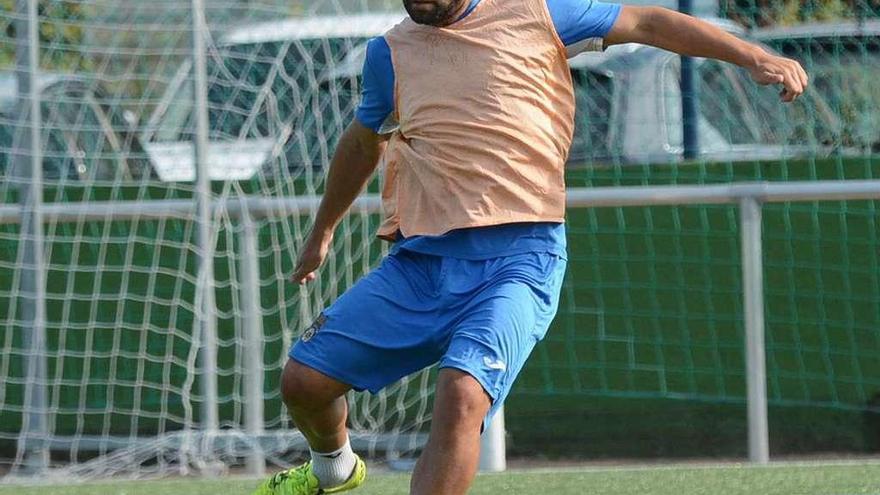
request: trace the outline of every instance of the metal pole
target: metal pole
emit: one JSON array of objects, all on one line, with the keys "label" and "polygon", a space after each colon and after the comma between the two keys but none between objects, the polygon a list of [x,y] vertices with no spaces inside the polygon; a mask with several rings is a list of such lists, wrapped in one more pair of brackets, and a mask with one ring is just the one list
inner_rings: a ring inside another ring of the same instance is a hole
[{"label": "metal pole", "polygon": [[256,439],[264,433],[263,333],[259,275],[257,228],[251,216],[246,210],[242,215],[241,257],[239,266],[241,275],[240,292],[242,304],[242,322],[245,378],[244,383],[245,409],[245,429],[250,439],[254,440],[254,446],[247,460],[248,474],[255,476],[264,476],[266,468],[265,457]]},{"label": "metal pole", "polygon": [[201,336],[200,362],[202,397],[201,413],[202,427],[208,439],[219,430],[217,378],[217,340],[213,266],[214,248],[212,236],[211,186],[207,161],[208,155],[208,136],[209,128],[207,108],[207,80],[206,47],[207,30],[203,0],[192,0],[193,38],[194,101],[195,123],[194,155],[197,181],[195,195],[197,206],[199,270],[197,293],[201,295],[201,303],[197,311],[197,319]]},{"label": "metal pole", "polygon": [[[880,180],[829,180],[827,181],[753,182],[713,185],[570,188],[566,192],[567,208],[576,208],[711,204],[739,204],[742,197],[759,196],[764,203],[823,201],[864,200],[880,199]],[[192,218],[195,214],[195,204],[190,200],[135,200],[131,201],[87,201],[76,203],[47,203],[42,206],[44,221],[56,223],[112,219],[117,220],[135,219]],[[221,211],[230,218],[239,218],[242,213],[242,204],[246,204],[249,213],[256,218],[274,218],[306,215],[317,210],[322,197],[314,195],[267,198],[269,197],[249,196],[216,199],[212,204],[213,211]],[[365,194],[357,197],[349,213],[381,213],[381,200],[378,194]],[[0,204],[0,224],[21,223],[21,211],[18,206]]]},{"label": "metal pole", "polygon": [[504,408],[502,405],[492,418],[486,428],[481,438],[481,446],[479,464],[479,469],[483,472],[501,472],[506,470],[506,442],[505,437],[506,433],[504,415]]},{"label": "metal pole", "polygon": [[[693,58],[681,55],[681,80],[680,87],[682,106],[683,155],[685,160],[692,160],[697,158],[699,154],[698,122],[699,118],[698,83],[697,73]],[[679,0],[679,11],[689,15],[693,14],[693,0]]]},{"label": "metal pole", "polygon": [[747,384],[749,447],[749,458],[751,462],[765,464],[769,462],[769,444],[765,355],[762,250],[762,218],[761,203],[755,197],[745,197],[740,200],[742,248],[743,282],[745,321],[746,377]]},{"label": "metal pole", "polygon": [[19,453],[24,469],[30,472],[39,472],[48,468],[49,462],[46,375],[47,377],[44,240],[42,202],[42,155],[40,147],[41,105],[38,79],[39,75],[39,40],[37,0],[19,0],[17,5],[20,18],[16,27],[17,36],[16,63],[21,122],[19,129],[26,128],[27,132],[20,133],[20,145],[15,147],[15,175],[19,180],[19,197],[22,219],[20,234],[23,259],[20,302],[24,330],[22,344],[26,353],[24,357],[26,382],[24,405],[23,429],[19,441]]}]

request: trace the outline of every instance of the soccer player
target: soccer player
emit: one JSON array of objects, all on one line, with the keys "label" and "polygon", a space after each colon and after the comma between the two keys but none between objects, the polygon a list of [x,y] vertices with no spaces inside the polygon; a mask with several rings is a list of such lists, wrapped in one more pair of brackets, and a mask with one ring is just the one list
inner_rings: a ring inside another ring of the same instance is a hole
[{"label": "soccer player", "polygon": [[361,106],[338,143],[313,229],[301,249],[292,281],[302,284],[313,280],[331,245],[334,230],[381,161],[385,166],[384,221],[377,235],[394,243],[387,257],[319,316],[293,346],[280,383],[283,400],[311,448],[311,461],[271,477],[256,490],[259,495],[308,495],[343,492],[361,485],[366,473],[364,463],[351,449],[346,428],[347,405],[343,394],[352,389],[376,392],[400,378],[439,361],[439,372],[430,435],[411,478],[412,495],[465,494],[476,473],[482,427],[504,400],[533,347],[543,337],[556,312],[566,263],[564,168],[573,133],[574,98],[567,58],[580,51],[625,42],[649,44],[685,55],[716,58],[746,68],[757,83],[782,85],[781,99],[789,103],[804,91],[808,76],[797,62],[773,55],[700,20],[662,8],[622,6],[590,0],[402,0],[409,17],[367,46]]}]

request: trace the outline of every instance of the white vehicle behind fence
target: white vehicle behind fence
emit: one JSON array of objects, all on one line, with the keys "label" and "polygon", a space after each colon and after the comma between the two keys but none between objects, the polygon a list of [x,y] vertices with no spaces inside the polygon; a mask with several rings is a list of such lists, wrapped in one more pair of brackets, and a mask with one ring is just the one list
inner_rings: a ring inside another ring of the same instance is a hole
[{"label": "white vehicle behind fence", "polygon": [[[360,75],[368,39],[380,35],[403,18],[403,14],[369,14],[286,20],[236,28],[209,47],[208,60],[209,139],[208,164],[212,180],[243,180],[258,174],[278,178],[318,172],[327,165],[341,131],[353,117],[359,98]],[[681,161],[683,155],[681,96],[679,88],[679,57],[648,46],[630,44],[611,47],[603,53],[584,53],[571,60],[578,106],[570,165],[617,163],[657,163]],[[811,90],[794,106],[779,105],[774,88],[758,88],[745,73],[732,65],[698,59],[700,117],[698,127],[701,160],[733,161],[781,158],[829,153],[839,141],[841,123],[824,100]],[[193,105],[191,77],[192,61],[186,61],[179,69],[158,107],[149,120],[140,139],[162,181],[193,181]],[[745,32],[735,23],[718,19],[709,20],[740,36]]]}]

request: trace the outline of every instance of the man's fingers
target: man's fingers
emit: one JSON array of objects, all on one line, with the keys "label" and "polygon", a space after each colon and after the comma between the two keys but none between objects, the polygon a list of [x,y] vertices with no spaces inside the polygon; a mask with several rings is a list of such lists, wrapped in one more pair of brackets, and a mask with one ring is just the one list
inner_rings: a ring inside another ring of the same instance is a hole
[{"label": "man's fingers", "polygon": [[311,273],[311,270],[306,270],[301,262],[296,267],[293,274],[291,275],[290,280],[291,282],[299,284],[303,284],[306,280],[307,276]]},{"label": "man's fingers", "polygon": [[802,89],[806,88],[808,82],[806,73],[802,67],[799,63],[793,60],[789,60],[786,66],[787,71],[791,74],[794,79],[801,85]]},{"label": "man's fingers", "polygon": [[780,93],[780,97],[783,102],[790,102],[794,101],[795,97],[795,94],[787,89],[783,89]]},{"label": "man's fingers", "polygon": [[304,273],[298,272],[291,277],[291,282],[301,285],[312,281],[316,279],[316,274],[313,272]]},{"label": "man's fingers", "polygon": [[775,72],[766,71],[761,74],[760,78],[756,78],[757,82],[762,85],[779,84],[783,83],[785,79],[781,73]]},{"label": "man's fingers", "polygon": [[809,78],[806,72],[803,68],[800,63],[795,63],[796,69],[803,87],[805,90],[809,84]]},{"label": "man's fingers", "polygon": [[803,91],[803,86],[800,80],[800,78],[796,71],[793,67],[787,67],[786,70],[786,85],[788,89],[796,94],[801,94]]},{"label": "man's fingers", "polygon": [[784,84],[784,88],[781,92],[781,97],[782,101],[786,102],[790,102],[794,101],[801,92],[797,88],[796,90],[796,85],[790,83],[788,84]]},{"label": "man's fingers", "polygon": [[793,101],[805,91],[808,85],[809,81],[808,77],[802,66],[797,61],[780,57],[770,56],[760,64],[752,74],[755,81],[762,85],[777,84],[782,86],[780,94],[781,99],[785,102],[789,102]]},{"label": "man's fingers", "polygon": [[795,92],[786,88],[781,91],[780,95],[782,101],[788,103],[793,102],[797,98],[798,94]]},{"label": "man's fingers", "polygon": [[803,83],[798,64],[794,63],[782,68],[784,76],[783,84],[784,88],[781,95],[784,102],[791,102],[804,92],[805,86]]},{"label": "man's fingers", "polygon": [[315,272],[321,264],[306,260],[305,261],[301,260],[296,266],[293,273],[290,278],[290,281],[301,285],[314,280],[317,276]]}]

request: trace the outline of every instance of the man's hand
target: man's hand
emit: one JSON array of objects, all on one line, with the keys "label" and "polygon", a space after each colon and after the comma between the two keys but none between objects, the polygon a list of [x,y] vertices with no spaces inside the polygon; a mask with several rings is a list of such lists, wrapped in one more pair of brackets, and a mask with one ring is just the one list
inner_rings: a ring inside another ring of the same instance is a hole
[{"label": "man's hand", "polygon": [[306,240],[299,254],[293,275],[291,277],[291,282],[302,285],[312,281],[317,277],[316,272],[323,262],[329,250],[332,239],[332,234],[323,235],[319,233],[313,232]]},{"label": "man's hand", "polygon": [[788,102],[793,101],[804,92],[808,84],[808,76],[800,64],[794,60],[769,54],[765,52],[756,58],[754,65],[746,67],[754,81],[762,85],[781,84],[783,88],[780,95],[783,101]]},{"label": "man's hand", "polygon": [[807,74],[797,61],[769,54],[759,46],[740,39],[705,21],[664,8],[654,7],[623,6],[619,17],[605,38],[606,45],[634,42],[654,46],[687,56],[719,59],[745,68],[756,82],[763,85],[780,84],[784,87],[780,96],[784,102],[791,102],[804,92],[808,84]]}]

